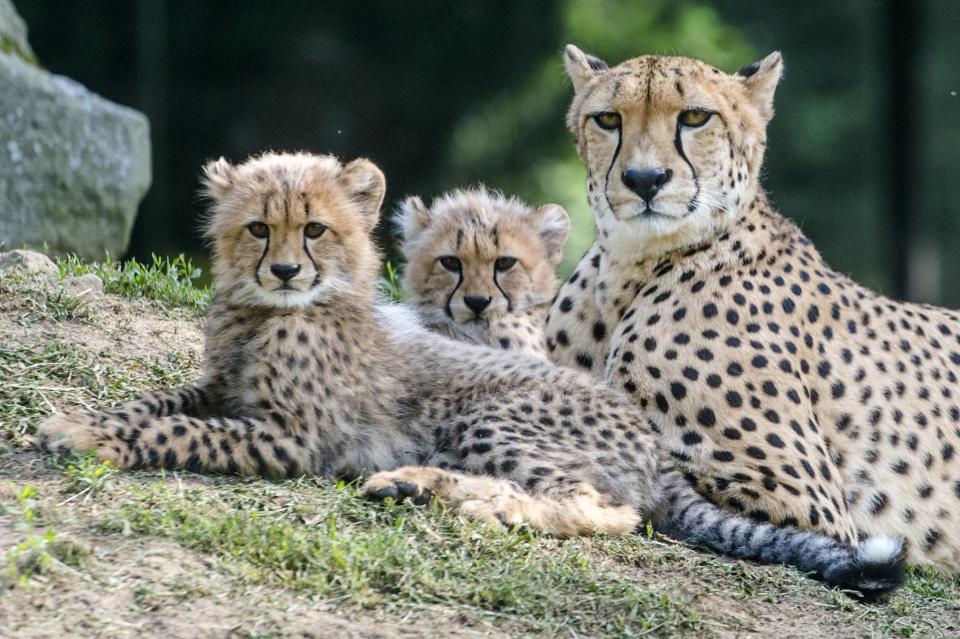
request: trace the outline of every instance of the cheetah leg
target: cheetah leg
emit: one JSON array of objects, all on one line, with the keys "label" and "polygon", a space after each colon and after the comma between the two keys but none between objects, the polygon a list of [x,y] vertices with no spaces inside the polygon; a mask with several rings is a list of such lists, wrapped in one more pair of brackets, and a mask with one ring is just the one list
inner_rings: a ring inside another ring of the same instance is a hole
[{"label": "cheetah leg", "polygon": [[408,466],[392,471],[381,472],[372,476],[361,488],[362,494],[375,499],[410,497],[416,503],[425,503],[433,494],[469,517],[485,522],[506,525],[522,524],[559,537],[568,537],[602,533],[620,534],[633,531],[640,522],[640,515],[628,505],[613,506],[591,485],[581,482],[530,493],[508,480],[449,471],[431,467]]},{"label": "cheetah leg", "polygon": [[215,409],[215,403],[212,390],[202,382],[194,385],[145,392],[136,399],[116,407],[104,410],[100,414],[111,416],[123,420],[135,421],[139,418],[146,417],[162,417],[181,414],[196,417],[210,416]]},{"label": "cheetah leg", "polygon": [[271,423],[255,418],[218,418],[202,419],[185,415],[139,418],[134,422],[115,414],[99,413],[77,413],[51,417],[41,424],[37,432],[38,446],[44,451],[58,454],[72,450],[83,453],[94,452],[99,459],[108,461],[120,468],[146,467],[181,468],[196,472],[222,472],[278,478],[300,475],[310,470],[309,452]]}]

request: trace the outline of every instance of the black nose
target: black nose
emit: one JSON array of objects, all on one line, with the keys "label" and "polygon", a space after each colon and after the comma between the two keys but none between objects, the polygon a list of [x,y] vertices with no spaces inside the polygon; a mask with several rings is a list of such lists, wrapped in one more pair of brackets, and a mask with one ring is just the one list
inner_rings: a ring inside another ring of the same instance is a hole
[{"label": "black nose", "polygon": [[464,302],[468,308],[472,310],[478,317],[491,302],[491,297],[469,295],[464,297]]},{"label": "black nose", "polygon": [[657,193],[672,177],[672,171],[668,169],[654,168],[649,169],[639,170],[631,169],[622,173],[622,181],[628,188],[639,196],[648,204],[654,198]]},{"label": "black nose", "polygon": [[301,268],[299,264],[291,263],[280,263],[271,265],[270,269],[272,274],[286,283],[288,281],[300,272]]}]

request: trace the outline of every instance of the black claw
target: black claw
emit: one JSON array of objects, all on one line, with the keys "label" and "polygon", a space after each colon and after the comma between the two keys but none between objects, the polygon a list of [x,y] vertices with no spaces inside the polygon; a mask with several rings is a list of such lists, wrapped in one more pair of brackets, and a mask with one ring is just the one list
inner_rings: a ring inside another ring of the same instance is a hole
[{"label": "black claw", "polygon": [[418,488],[416,484],[409,482],[395,482],[396,489],[402,497],[411,497],[417,495]]},{"label": "black claw", "polygon": [[390,485],[367,494],[368,498],[379,500],[383,500],[387,498],[392,498],[396,499],[398,495],[396,487],[392,485]]},{"label": "black claw", "polygon": [[413,504],[419,506],[429,504],[433,496],[432,492],[428,490],[423,490],[420,495],[416,496],[412,501]]}]

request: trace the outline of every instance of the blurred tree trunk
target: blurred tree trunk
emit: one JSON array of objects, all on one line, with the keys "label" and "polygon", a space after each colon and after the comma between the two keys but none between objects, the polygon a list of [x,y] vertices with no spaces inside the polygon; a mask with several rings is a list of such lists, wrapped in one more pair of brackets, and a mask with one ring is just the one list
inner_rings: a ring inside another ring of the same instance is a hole
[{"label": "blurred tree trunk", "polygon": [[920,133],[918,107],[918,64],[921,46],[922,3],[908,0],[886,0],[883,7],[885,30],[885,41],[882,49],[886,55],[887,78],[886,95],[887,112],[885,129],[888,133],[886,184],[887,194],[889,229],[891,296],[898,299],[910,298],[912,293],[910,282],[915,279],[911,272],[912,252],[920,235],[918,227],[922,222],[922,213],[917,206],[916,190],[920,182],[921,168],[921,156],[918,150]]},{"label": "blurred tree trunk", "polygon": [[150,119],[153,177],[151,197],[145,198],[140,207],[141,227],[145,236],[166,237],[166,228],[173,219],[165,151],[167,138],[166,85],[167,25],[164,0],[138,0],[136,6],[136,70],[137,108]]}]

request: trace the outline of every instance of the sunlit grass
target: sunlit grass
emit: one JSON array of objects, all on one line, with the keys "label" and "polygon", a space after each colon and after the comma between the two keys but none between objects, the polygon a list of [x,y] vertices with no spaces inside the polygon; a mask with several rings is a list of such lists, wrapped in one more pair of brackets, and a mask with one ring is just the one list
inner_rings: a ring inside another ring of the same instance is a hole
[{"label": "sunlit grass", "polygon": [[692,630],[699,627],[699,614],[689,609],[685,598],[623,578],[605,568],[602,560],[577,541],[561,542],[524,531],[509,531],[468,522],[436,505],[432,508],[416,508],[403,505],[374,505],[360,499],[354,486],[308,480],[280,483],[223,479],[185,490],[161,481],[130,489],[102,523],[106,530],[168,537],[187,547],[217,556],[237,577],[249,582],[281,585],[330,602],[349,602],[350,606],[402,612],[411,608],[441,606],[463,610],[494,623],[505,621],[528,632],[638,635],[654,629]]},{"label": "sunlit grass", "polygon": [[385,299],[395,302],[401,302],[405,298],[400,279],[401,275],[400,270],[394,266],[392,262],[386,261],[384,265],[384,271],[380,279],[380,287]]},{"label": "sunlit grass", "polygon": [[176,307],[185,307],[200,313],[204,312],[209,304],[211,293],[209,287],[197,286],[203,271],[194,266],[190,259],[181,254],[171,260],[154,255],[150,264],[141,263],[135,260],[120,262],[107,255],[102,262],[85,263],[74,256],[58,259],[57,264],[61,277],[95,274],[103,281],[106,292],[130,298],[146,298]]}]

